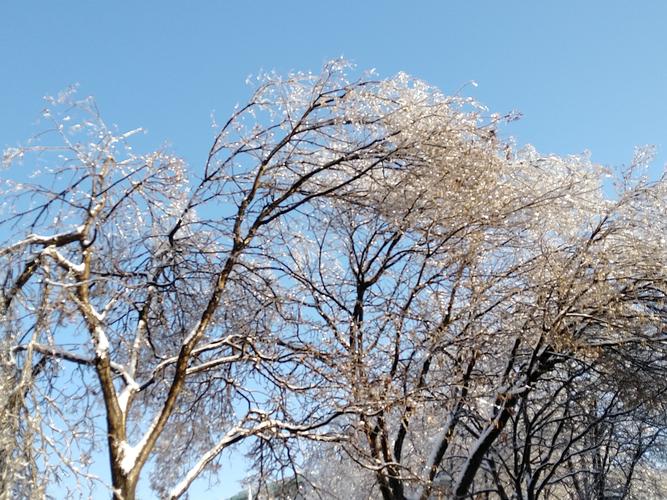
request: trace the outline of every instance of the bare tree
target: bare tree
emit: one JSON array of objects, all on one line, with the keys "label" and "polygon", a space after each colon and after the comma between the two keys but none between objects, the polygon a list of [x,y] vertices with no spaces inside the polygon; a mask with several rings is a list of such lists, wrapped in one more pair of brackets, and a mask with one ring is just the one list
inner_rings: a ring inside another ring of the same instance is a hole
[{"label": "bare tree", "polygon": [[[29,164],[32,176],[16,173],[3,189],[2,322],[8,380],[21,380],[10,404],[12,453],[27,453],[24,469],[48,482],[66,471],[83,480],[99,442],[106,438],[114,499],[134,499],[141,471],[153,465],[152,487],[161,497],[178,498],[204,472],[217,472],[222,451],[243,440],[252,440],[255,466],[262,482],[283,473],[292,488],[307,487],[326,496],[336,490],[321,472],[305,473],[301,466],[316,463],[303,446],[340,457],[342,468],[359,479],[352,494],[390,499],[470,496],[498,490],[514,472],[500,466],[512,457],[529,462],[545,456],[499,446],[516,436],[538,449],[547,443],[530,422],[541,391],[572,389],[552,381],[578,366],[599,366],[603,360],[623,359],[660,369],[646,354],[663,352],[665,246],[660,237],[643,229],[645,220],[664,230],[664,184],[636,180],[629,170],[614,202],[604,198],[603,172],[584,157],[545,157],[530,148],[517,152],[498,138],[497,126],[508,117],[491,115],[471,100],[447,95],[402,73],[388,80],[348,80],[345,62],[332,62],[318,75],[266,76],[247,104],[238,108],[216,134],[203,169],[190,171],[183,161],[162,151],[139,155],[130,148],[131,133],[120,133],[104,124],[91,100],[77,101],[67,93],[54,100],[44,117],[52,127],[26,146],[5,152],[6,165]],[[558,414],[577,424],[568,400],[557,400],[547,420]],[[646,454],[643,426],[625,427]],[[597,431],[599,418],[592,414],[585,435]],[[601,391],[601,410],[616,393]],[[623,412],[611,405],[608,413],[616,418]],[[608,444],[620,434],[604,434]]]}]

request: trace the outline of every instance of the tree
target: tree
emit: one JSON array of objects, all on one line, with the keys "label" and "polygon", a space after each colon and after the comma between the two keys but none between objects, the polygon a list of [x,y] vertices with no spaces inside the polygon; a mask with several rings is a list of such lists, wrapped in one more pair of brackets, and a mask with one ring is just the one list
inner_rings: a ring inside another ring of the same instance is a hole
[{"label": "tree", "polygon": [[[162,151],[139,155],[130,148],[131,133],[119,133],[104,124],[91,100],[61,95],[45,114],[53,127],[28,146],[7,151],[5,164],[34,163],[35,176],[7,184],[2,219],[2,323],[10,376],[23,382],[11,410],[16,449],[28,453],[27,469],[53,481],[66,468],[82,478],[101,435],[106,437],[114,498],[133,499],[142,469],[153,464],[152,486],[160,496],[179,498],[200,474],[216,471],[221,452],[243,440],[250,440],[261,484],[283,475],[325,495],[337,489],[318,469],[317,455],[346,457],[340,466],[358,481],[355,493],[394,498],[473,495],[503,491],[512,480],[518,493],[526,491],[525,468],[506,465],[543,463],[551,471],[574,464],[580,471],[552,486],[571,491],[591,452],[612,448],[638,465],[661,440],[663,424],[649,408],[647,397],[660,402],[665,391],[658,387],[634,401],[599,373],[643,379],[663,371],[664,340],[665,248],[660,237],[643,229],[645,219],[665,230],[664,181],[635,180],[630,169],[615,199],[604,198],[604,171],[583,157],[543,157],[530,147],[517,152],[498,138],[497,126],[507,118],[489,114],[472,100],[447,95],[402,73],[388,80],[348,80],[345,62],[328,63],[320,75],[265,76],[247,105],[238,108],[216,134],[202,171],[190,171],[183,161]],[[586,419],[572,408],[586,406],[590,386],[599,387],[598,403]],[[558,421],[566,421],[569,436],[584,435],[569,446],[560,442]],[[563,393],[540,409],[539,393]],[[566,457],[552,465],[549,455]],[[588,454],[574,453],[580,442]]]},{"label": "tree", "polygon": [[[365,370],[346,381],[351,387],[367,389],[351,396],[368,406],[350,432],[358,437],[343,450],[374,473],[375,494],[385,498],[428,497],[441,494],[446,498],[492,494],[504,498],[535,498],[555,489],[557,484],[575,498],[592,498],[591,490],[576,491],[574,485],[597,475],[609,482],[624,471],[621,498],[631,493],[632,469],[656,450],[664,431],[661,408],[665,389],[661,382],[664,371],[664,214],[664,178],[655,183],[626,181],[615,200],[603,199],[602,180],[593,166],[580,159],[539,158],[530,149],[506,164],[491,192],[503,200],[501,211],[487,215],[494,197],[468,195],[444,207],[444,213],[429,218],[428,239],[424,243],[429,262],[406,268],[399,263],[399,251],[389,257],[380,279],[373,271],[372,287],[356,286],[368,295],[356,298],[358,317],[364,319],[363,329],[371,347],[363,351]],[[376,246],[387,248],[374,231],[375,240],[350,253],[355,265],[370,269]],[[439,224],[463,205],[463,200],[478,204],[445,230]],[[453,184],[430,181],[414,200],[433,200],[432,192]],[[575,458],[577,470],[553,476],[569,455]],[[642,230],[650,219],[660,229],[656,233]],[[602,486],[597,496],[607,498],[610,491]],[[442,256],[437,255],[440,241],[447,244]],[[409,221],[411,214],[405,211],[398,218]],[[368,256],[360,265],[358,255]],[[374,293],[376,282],[383,292]],[[467,167],[459,175],[471,175]]]},{"label": "tree", "polygon": [[[430,178],[412,198],[401,191],[406,203],[398,218],[409,221],[417,203],[439,200],[433,208],[444,212],[429,219],[423,250],[427,261],[414,266],[414,255],[388,247],[377,230],[369,241],[355,236],[348,266],[369,270],[370,281],[355,274],[357,296],[331,298],[328,303],[353,304],[329,316],[342,318],[347,310],[355,314],[370,346],[361,351],[363,371],[352,372],[344,382],[357,390],[350,397],[367,409],[349,429],[356,438],[342,449],[374,474],[374,494],[385,498],[428,497],[441,494],[446,498],[493,494],[502,497],[535,498],[557,483],[581,482],[596,475],[609,481],[624,471],[621,498],[631,493],[632,471],[638,463],[657,452],[664,430],[662,415],[664,359],[665,282],[664,277],[664,180],[631,182],[629,170],[615,200],[604,200],[601,175],[583,159],[540,158],[530,149],[502,166],[491,191],[502,200],[502,210],[487,214],[495,197],[466,194],[449,205],[433,192],[457,184]],[[580,465],[561,479],[553,475],[571,453]],[[575,498],[591,498],[591,490],[580,491],[561,485]],[[461,213],[469,219],[455,219],[448,232],[442,223]],[[642,230],[649,220],[658,227],[657,233]],[[464,162],[459,176],[475,175]],[[453,171],[446,164],[428,174]],[[598,495],[606,498],[610,492],[602,486]],[[471,210],[461,210],[465,203],[477,204]],[[373,268],[375,261],[389,264]],[[336,489],[330,482],[324,490]]]},{"label": "tree", "polygon": [[38,466],[36,462],[31,440],[36,421],[28,413],[28,407],[24,399],[28,394],[33,375],[41,369],[42,364],[38,362],[34,365],[30,363],[24,365],[22,372],[17,373],[15,364],[9,355],[9,348],[3,344],[0,362],[0,498],[5,499],[21,497],[34,497],[42,495],[45,482],[39,475]]}]

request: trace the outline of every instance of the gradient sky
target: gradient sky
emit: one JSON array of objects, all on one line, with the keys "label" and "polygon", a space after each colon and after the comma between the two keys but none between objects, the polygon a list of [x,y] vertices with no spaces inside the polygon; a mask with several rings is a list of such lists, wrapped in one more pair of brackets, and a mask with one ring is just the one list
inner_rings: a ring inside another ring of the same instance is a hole
[{"label": "gradient sky", "polygon": [[[462,89],[497,113],[520,111],[524,118],[506,127],[504,134],[514,136],[519,144],[532,143],[543,153],[570,154],[590,150],[593,161],[614,167],[630,161],[636,145],[653,144],[659,148],[655,172],[665,163],[667,144],[667,2],[634,0],[487,1],[362,1],[189,1],[27,1],[2,1],[0,17],[0,148],[14,146],[34,133],[44,94],[55,94],[73,83],[79,83],[82,95],[94,94],[105,120],[127,130],[142,126],[150,133],[140,140],[149,148],[166,145],[196,168],[203,162],[212,138],[211,113],[223,120],[235,104],[249,96],[246,77],[261,70],[301,70],[317,72],[326,60],[344,55],[361,69],[376,68],[380,76],[388,77],[402,70],[452,93]],[[215,491],[215,497],[233,492],[238,486],[232,483]],[[465,86],[473,79],[479,87]]]}]

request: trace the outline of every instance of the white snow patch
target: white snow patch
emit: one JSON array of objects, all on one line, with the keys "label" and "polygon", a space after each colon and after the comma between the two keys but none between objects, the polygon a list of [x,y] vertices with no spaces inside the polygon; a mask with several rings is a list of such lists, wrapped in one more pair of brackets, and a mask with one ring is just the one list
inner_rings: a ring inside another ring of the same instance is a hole
[{"label": "white snow patch", "polygon": [[94,317],[100,322],[104,321],[106,314],[104,313],[100,313],[93,308],[91,306],[91,312]]},{"label": "white snow patch", "polygon": [[183,345],[187,345],[197,334],[200,324],[199,320],[193,327],[190,332],[187,336],[183,341]]},{"label": "white snow patch", "polygon": [[120,445],[122,453],[121,468],[127,475],[132,469],[136,465],[136,461],[139,451],[138,447],[133,447],[129,445],[125,440]]},{"label": "white snow patch", "polygon": [[85,269],[84,263],[76,264],[65,257],[57,250],[55,246],[52,245],[47,247],[43,251],[43,253],[51,257],[55,260],[61,265],[71,271],[77,274],[82,274]]},{"label": "white snow patch", "polygon": [[109,342],[107,337],[104,331],[100,326],[96,326],[94,330],[94,338],[96,346],[96,349],[95,349],[97,357],[103,359],[107,357],[109,348]]},{"label": "white snow patch", "polygon": [[133,382],[133,383],[129,384],[123,389],[118,397],[118,403],[122,412],[126,413],[128,403],[131,396],[135,393],[139,391],[139,384]]}]

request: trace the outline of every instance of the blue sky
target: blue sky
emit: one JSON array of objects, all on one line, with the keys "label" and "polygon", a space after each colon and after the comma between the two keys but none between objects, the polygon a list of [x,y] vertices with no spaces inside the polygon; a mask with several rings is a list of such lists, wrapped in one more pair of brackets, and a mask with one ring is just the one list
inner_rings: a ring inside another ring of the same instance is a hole
[{"label": "blue sky", "polygon": [[634,145],[656,144],[664,159],[667,107],[664,90],[667,79],[667,38],[664,34],[667,4],[657,1],[571,1],[549,2],[509,1],[416,1],[412,2],[343,0],[331,3],[299,1],[207,2],[146,1],[138,2],[4,2],[0,10],[0,53],[3,70],[0,79],[0,146],[13,145],[30,135],[42,104],[40,98],[78,81],[82,93],[95,95],[105,118],[123,128],[146,127],[151,145],[169,144],[194,165],[202,161],[211,138],[210,115],[214,110],[220,118],[249,94],[244,78],[263,69],[316,71],[325,60],[343,55],[362,68],[376,67],[382,77],[403,70],[453,93],[470,80],[478,81],[480,87],[465,90],[497,112],[519,110],[525,117],[506,130],[522,143],[534,143],[542,152],[577,153],[589,148],[595,161],[609,165],[630,161]]},{"label": "blue sky", "polygon": [[[452,93],[473,79],[480,85],[463,90],[497,112],[520,111],[524,118],[506,128],[505,135],[514,135],[520,144],[531,143],[544,153],[568,154],[591,150],[593,161],[614,166],[629,162],[635,145],[653,144],[658,147],[657,169],[667,159],[667,65],[667,2],[602,0],[520,1],[353,1],[321,2],[311,1],[185,2],[152,0],[137,2],[66,1],[3,2],[0,8],[0,147],[12,146],[36,132],[35,125],[45,94],[53,94],[76,82],[84,94],[94,94],[105,120],[128,130],[142,125],[150,133],[141,140],[153,148],[166,144],[195,168],[203,162],[212,137],[211,112],[220,120],[250,93],[245,77],[260,70],[318,70],[326,60],[344,55],[362,69],[376,68],[381,77],[405,71]],[[237,488],[233,483],[218,495]]]}]

